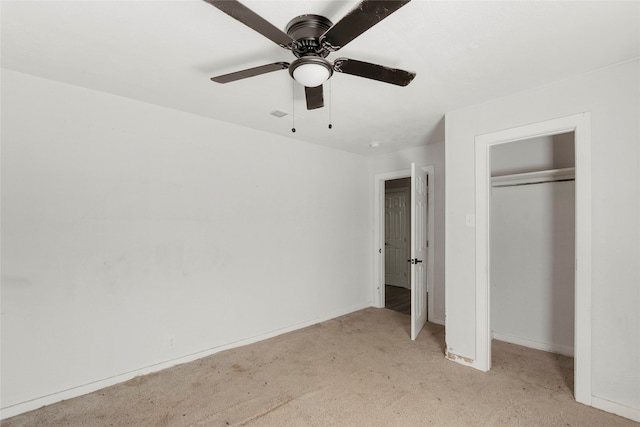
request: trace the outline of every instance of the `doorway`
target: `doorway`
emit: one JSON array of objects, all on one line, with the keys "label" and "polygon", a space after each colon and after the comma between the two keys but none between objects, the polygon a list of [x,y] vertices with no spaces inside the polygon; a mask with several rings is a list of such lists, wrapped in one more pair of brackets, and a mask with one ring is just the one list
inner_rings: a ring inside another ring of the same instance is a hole
[{"label": "doorway", "polygon": [[392,310],[411,315],[411,288],[408,262],[410,251],[410,217],[411,195],[411,181],[409,177],[385,181],[385,191],[384,198],[385,210],[384,225],[385,231],[384,235],[385,291],[385,307]]},{"label": "doorway", "polygon": [[479,369],[487,371],[491,366],[491,335],[490,244],[491,147],[532,138],[574,132],[575,187],[574,270],[574,306],[575,310],[574,323],[574,392],[577,402],[591,405],[591,321],[590,317],[591,297],[591,177],[590,163],[591,127],[590,113],[583,113],[477,136],[475,142],[476,207],[475,209],[476,237],[476,358],[472,364]]},{"label": "doorway", "polygon": [[[386,258],[390,255],[386,255],[385,237],[386,233],[385,220],[385,182],[409,178],[412,173],[412,169],[399,171],[376,174],[374,178],[374,236],[375,246],[373,294],[374,303],[376,307],[384,308],[386,304],[385,286],[386,278]],[[425,256],[421,255],[417,258],[425,258],[425,264],[418,264],[425,267],[422,271],[426,271],[426,285],[424,289],[426,296],[426,306],[422,311],[425,316],[425,320],[429,320],[433,312],[434,297],[432,292],[434,273],[434,254],[435,248],[433,244],[434,228],[434,165],[417,168],[415,173],[423,176],[422,183],[428,182],[429,191],[425,195],[427,201],[423,204],[425,220],[422,229],[426,238],[424,243],[429,245]],[[408,271],[412,271],[408,261],[412,256],[408,256],[403,259],[407,264]],[[395,183],[389,185],[393,187]]]}]

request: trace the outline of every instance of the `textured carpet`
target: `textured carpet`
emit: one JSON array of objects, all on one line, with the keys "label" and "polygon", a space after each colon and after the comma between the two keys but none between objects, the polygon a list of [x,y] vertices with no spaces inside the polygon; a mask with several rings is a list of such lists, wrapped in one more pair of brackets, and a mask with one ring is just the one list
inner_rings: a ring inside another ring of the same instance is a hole
[{"label": "textured carpet", "polygon": [[572,393],[573,359],[499,342],[494,343],[492,370],[486,374],[444,359],[444,330],[442,326],[428,324],[414,343],[409,338],[409,316],[391,310],[370,308],[251,345],[226,351],[186,364],[145,376],[80,397],[52,405],[2,421],[2,427],[28,426],[324,426],[638,426],[634,422],[575,402]]}]

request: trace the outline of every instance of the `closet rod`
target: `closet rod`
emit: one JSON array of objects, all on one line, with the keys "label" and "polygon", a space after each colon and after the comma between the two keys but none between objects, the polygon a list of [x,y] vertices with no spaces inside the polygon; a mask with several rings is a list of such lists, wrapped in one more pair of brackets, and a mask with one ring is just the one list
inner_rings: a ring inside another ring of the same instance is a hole
[{"label": "closet rod", "polygon": [[493,187],[501,187],[521,185],[526,185],[549,182],[569,181],[575,179],[575,168],[569,168],[553,169],[530,172],[502,175],[495,176],[491,177],[491,183]]},{"label": "closet rod", "polygon": [[503,187],[512,187],[519,186],[534,185],[548,183],[560,182],[575,181],[575,178],[568,178],[566,179],[555,179],[542,181],[532,182],[515,183],[509,184],[492,184],[492,187],[502,188]]}]

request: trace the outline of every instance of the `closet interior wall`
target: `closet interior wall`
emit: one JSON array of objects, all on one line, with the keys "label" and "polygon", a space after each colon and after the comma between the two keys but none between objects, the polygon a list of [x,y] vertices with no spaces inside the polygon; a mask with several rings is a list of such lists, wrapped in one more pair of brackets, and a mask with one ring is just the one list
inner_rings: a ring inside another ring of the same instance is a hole
[{"label": "closet interior wall", "polygon": [[574,168],[574,133],[557,135],[540,137],[498,145],[491,148],[491,177],[501,177],[500,186],[492,185],[490,204],[490,261],[491,323],[493,338],[543,350],[572,355],[574,350],[574,287],[575,231],[575,182],[573,178],[557,180],[550,175],[539,182],[523,184],[521,180],[515,180],[510,185],[508,177],[527,173]]}]

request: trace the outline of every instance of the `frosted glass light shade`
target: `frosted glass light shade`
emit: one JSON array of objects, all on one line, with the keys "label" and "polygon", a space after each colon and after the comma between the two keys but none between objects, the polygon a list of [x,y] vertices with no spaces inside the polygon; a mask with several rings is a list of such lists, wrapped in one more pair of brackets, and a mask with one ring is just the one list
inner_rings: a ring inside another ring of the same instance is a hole
[{"label": "frosted glass light shade", "polygon": [[295,80],[306,87],[316,87],[324,83],[330,76],[329,70],[321,64],[313,63],[306,64],[303,64],[294,69],[293,76]]},{"label": "frosted glass light shade", "polygon": [[321,85],[330,78],[333,72],[333,69],[331,64],[323,58],[316,56],[309,56],[296,59],[290,66],[289,69],[290,74],[297,82],[306,87],[316,87]]}]

